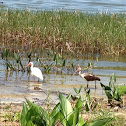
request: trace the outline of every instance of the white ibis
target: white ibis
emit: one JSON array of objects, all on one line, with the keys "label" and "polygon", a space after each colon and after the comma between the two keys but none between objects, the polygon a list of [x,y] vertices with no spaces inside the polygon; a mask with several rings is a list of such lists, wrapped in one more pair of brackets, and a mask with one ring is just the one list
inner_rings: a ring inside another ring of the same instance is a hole
[{"label": "white ibis", "polygon": [[91,73],[83,73],[82,75],[81,70],[81,68],[80,67],[73,73],[76,74],[74,73],[79,72],[80,77],[83,77],[81,78],[86,79],[87,83],[87,88],[88,86],[88,81],[95,81],[95,89],[96,87],[96,81],[100,81],[100,78]]},{"label": "white ibis", "polygon": [[33,62],[29,62],[26,67],[31,66],[31,75],[37,77],[38,79],[39,81],[39,79],[43,81],[43,77],[42,73],[40,69],[36,67],[32,67],[34,66]]}]

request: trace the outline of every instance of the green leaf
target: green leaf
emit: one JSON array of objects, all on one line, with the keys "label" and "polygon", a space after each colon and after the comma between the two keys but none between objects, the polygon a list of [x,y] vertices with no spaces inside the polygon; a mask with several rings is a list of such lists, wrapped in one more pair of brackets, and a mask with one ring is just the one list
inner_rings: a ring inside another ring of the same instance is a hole
[{"label": "green leaf", "polygon": [[25,103],[23,103],[23,108],[21,114],[20,120],[21,124],[21,126],[25,126],[27,122],[26,121],[26,117],[28,109]]},{"label": "green leaf", "polygon": [[112,121],[114,119],[110,117],[108,118],[98,119],[88,124],[88,126],[103,126]]},{"label": "green leaf", "polygon": [[113,73],[110,78],[109,85],[110,88],[113,88],[116,81],[116,78],[115,73]]},{"label": "green leaf", "polygon": [[79,94],[81,92],[82,86],[82,84],[79,89]]},{"label": "green leaf", "polygon": [[63,58],[62,67],[65,66],[66,60],[65,62],[65,58],[64,60]]},{"label": "green leaf", "polygon": [[41,112],[38,106],[32,106],[28,111],[26,115],[26,120],[27,122],[31,120],[33,123],[39,126],[42,126],[40,125],[45,126],[46,126],[46,120],[43,119]]},{"label": "green leaf", "polygon": [[7,59],[9,52],[9,50],[5,49],[4,54]]},{"label": "green leaf", "polygon": [[79,94],[81,92],[82,86],[82,84],[79,89],[78,91],[74,86],[73,88],[75,92],[75,93]]},{"label": "green leaf", "polygon": [[108,97],[108,103],[111,103],[113,98],[112,94],[111,93],[112,91],[110,87],[106,86],[101,83],[100,82],[101,86],[105,92],[107,97]]},{"label": "green leaf", "polygon": [[75,125],[78,126],[87,126],[87,123],[85,123],[83,117],[80,117],[80,118],[77,124]]},{"label": "green leaf", "polygon": [[60,103],[58,103],[54,108],[50,114],[50,119],[51,123],[50,126],[54,126],[55,122],[59,119],[57,118],[60,118]]},{"label": "green leaf", "polygon": [[27,99],[25,99],[27,103],[29,106],[30,107],[32,107],[34,104],[35,106],[35,104],[31,102],[26,98]]},{"label": "green leaf", "polygon": [[103,85],[105,84],[100,83],[102,88],[105,90],[110,90],[111,92],[111,88],[109,86]]},{"label": "green leaf", "polygon": [[90,109],[88,104],[87,103],[86,101],[85,106],[86,111],[89,111]]},{"label": "green leaf", "polygon": [[74,111],[73,124],[73,126],[75,126],[77,123],[79,119],[79,109],[75,107],[74,110]]},{"label": "green leaf", "polygon": [[84,88],[86,89],[84,89],[86,93],[85,106],[86,111],[89,111],[90,109],[90,89]]},{"label": "green leaf", "polygon": [[115,87],[114,86],[113,97],[114,99],[118,101],[122,102],[121,96]]},{"label": "green leaf", "polygon": [[30,119],[26,125],[27,126],[35,126],[31,120]]},{"label": "green leaf", "polygon": [[73,115],[71,117],[72,112],[73,113],[73,109],[71,105],[71,104],[66,97],[65,97],[60,93],[59,92],[60,105],[61,111],[63,115],[65,120],[68,121],[69,120],[69,121],[68,123],[70,124],[68,125],[73,125],[71,124],[72,120],[70,120],[69,119],[70,117],[71,119]]},{"label": "green leaf", "polygon": [[47,110],[46,112],[40,105],[39,108],[39,109],[41,113],[42,117],[43,120],[47,120],[48,116]]},{"label": "green leaf", "polygon": [[79,118],[79,114],[83,103],[81,100],[81,96],[76,103],[74,110],[73,124],[73,126],[75,126],[78,122]]},{"label": "green leaf", "polygon": [[74,86],[73,88],[75,92],[75,93],[79,94],[79,92]]}]

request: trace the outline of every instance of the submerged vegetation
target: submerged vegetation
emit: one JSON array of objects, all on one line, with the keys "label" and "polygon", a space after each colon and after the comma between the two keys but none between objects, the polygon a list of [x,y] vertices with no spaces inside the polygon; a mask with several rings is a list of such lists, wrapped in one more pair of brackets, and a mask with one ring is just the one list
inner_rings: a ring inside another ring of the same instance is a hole
[{"label": "submerged vegetation", "polygon": [[62,11],[38,11],[34,12],[27,10],[20,11],[18,10],[0,10],[0,44],[1,48],[12,48],[12,50],[36,50],[40,50],[47,49],[55,51],[60,51],[61,53],[70,51],[73,54],[83,54],[83,52],[92,53],[99,53],[104,55],[109,54],[107,55],[113,54],[118,55],[125,54],[126,50],[126,42],[125,44],[126,39],[125,35],[126,23],[126,14],[118,14],[100,13],[92,14],[88,13],[84,13],[76,11],[71,12],[60,10]]}]

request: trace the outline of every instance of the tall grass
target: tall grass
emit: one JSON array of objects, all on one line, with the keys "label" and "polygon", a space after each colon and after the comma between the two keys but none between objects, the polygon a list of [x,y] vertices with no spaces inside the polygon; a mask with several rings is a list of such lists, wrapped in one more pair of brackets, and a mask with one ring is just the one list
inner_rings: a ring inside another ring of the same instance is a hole
[{"label": "tall grass", "polygon": [[98,13],[94,14],[88,13],[84,13],[75,11],[71,12],[63,11],[41,11],[31,12],[28,10],[18,11],[20,10],[1,10],[0,13],[0,43],[1,47],[5,47],[9,48],[11,47],[17,49],[22,49],[26,48],[27,45],[29,49],[48,49],[60,51],[62,50],[65,51],[69,51],[66,45],[66,41],[69,44],[74,53],[78,52],[83,53],[83,52],[87,53],[88,52],[93,53],[98,52],[102,54],[114,54],[116,55],[125,54],[126,50],[126,39],[125,35],[126,23],[126,14],[120,14]]}]

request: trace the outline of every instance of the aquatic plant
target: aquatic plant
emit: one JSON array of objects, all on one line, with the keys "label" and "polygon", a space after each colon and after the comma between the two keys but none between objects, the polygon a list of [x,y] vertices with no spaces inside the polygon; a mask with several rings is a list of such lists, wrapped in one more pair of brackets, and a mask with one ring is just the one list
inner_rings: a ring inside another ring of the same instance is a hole
[{"label": "aquatic plant", "polygon": [[59,118],[61,122],[64,126],[70,126],[68,125],[75,126],[76,124],[78,125],[82,125],[84,124],[84,120],[81,119],[83,118],[78,119],[79,117],[79,111],[81,107],[81,103],[78,99],[78,101],[76,105],[75,110],[76,110],[74,114],[74,111],[70,103],[67,98],[66,98],[62,95],[59,93],[59,97],[60,101],[54,108],[51,113],[47,113],[47,111],[42,108],[43,107],[38,106],[26,99],[26,101],[28,105],[27,106],[24,102],[22,111],[21,116],[21,124],[22,126],[27,125],[34,125],[34,124],[38,126],[42,125],[45,126],[54,126],[54,125]]},{"label": "aquatic plant", "polygon": [[[72,55],[76,55],[78,54],[83,55],[83,53],[89,53],[93,54],[97,52],[104,55],[108,54],[111,55],[111,54],[118,55],[125,54],[126,46],[125,39],[126,41],[125,32],[126,27],[125,22],[125,18],[126,14],[120,14],[98,13],[93,14],[89,13],[84,13],[76,11],[70,11],[72,12],[64,11],[41,11],[31,12],[28,10],[7,10],[0,10],[0,18],[1,16],[0,25],[0,31],[1,37],[0,42],[1,48],[4,44],[4,48],[13,48],[13,46],[15,50],[44,50],[42,49],[52,50],[56,52],[65,53]],[[69,49],[68,47],[69,44]]]},{"label": "aquatic plant", "polygon": [[[25,71],[24,67],[21,61],[21,59],[19,53],[13,52],[15,53],[11,53],[9,49],[8,51],[6,48],[1,52],[1,56],[5,63],[4,62],[5,65],[7,70],[20,71]],[[13,62],[10,61],[10,59],[13,59]],[[22,69],[19,68],[20,66],[21,68]]]},{"label": "aquatic plant", "polygon": [[35,104],[31,102],[27,99],[26,98],[26,103],[23,103],[23,106],[20,120],[21,124],[21,126],[28,125],[33,126],[31,125],[41,126],[39,125],[46,126],[52,126],[56,125],[61,124],[64,126],[98,126],[99,123],[99,126],[107,124],[107,123],[112,121],[114,119],[111,117],[100,118],[90,121],[92,122],[85,122],[83,118],[80,114],[83,103],[81,99],[82,98],[78,98],[73,109],[72,105],[69,101],[69,96],[67,97],[63,96],[60,92],[59,95],[59,100],[60,100],[58,104],[57,103],[51,112],[50,113],[48,109],[46,110],[45,111],[42,107]]},{"label": "aquatic plant", "polygon": [[105,84],[100,83],[102,88],[105,92],[108,99],[108,103],[112,104],[112,100],[116,100],[117,101],[122,102],[121,96],[115,86],[116,78],[115,74],[113,73],[111,77],[110,76],[109,86],[103,85]]},{"label": "aquatic plant", "polygon": [[[14,59],[15,59],[18,66],[17,70],[15,67],[16,70],[20,71],[24,71],[25,72],[24,66],[23,65],[21,61],[21,57],[20,57],[19,53],[15,53],[14,51]],[[19,67],[20,65],[21,69]]]},{"label": "aquatic plant", "polygon": [[72,96],[73,101],[75,99],[81,98],[81,99],[83,103],[83,109],[87,111],[91,111],[92,110],[93,111],[97,106],[98,102],[95,102],[90,99],[90,89],[86,88],[84,88],[85,96],[86,97],[82,97],[80,93],[82,89],[82,84],[79,89],[74,88],[76,87],[73,88],[75,92],[77,95],[73,96],[75,97]]}]

